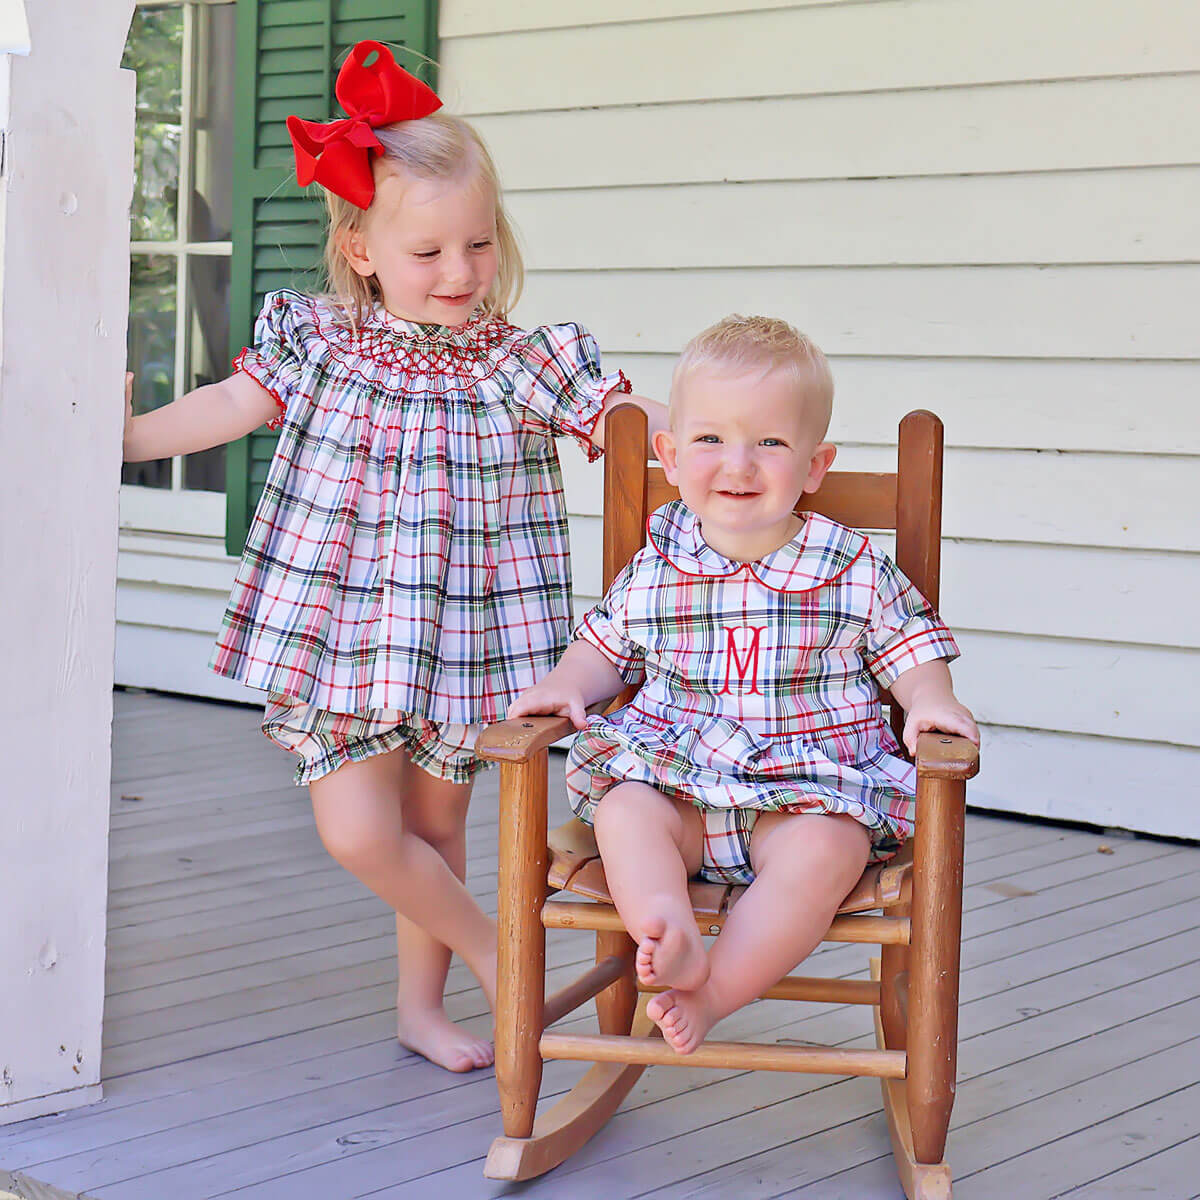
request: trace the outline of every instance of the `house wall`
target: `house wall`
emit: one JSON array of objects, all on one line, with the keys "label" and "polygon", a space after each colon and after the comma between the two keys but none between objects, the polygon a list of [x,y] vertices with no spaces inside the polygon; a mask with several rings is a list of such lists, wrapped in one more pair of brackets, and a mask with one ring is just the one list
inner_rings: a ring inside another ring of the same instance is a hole
[{"label": "house wall", "polygon": [[[691,333],[732,310],[785,315],[826,348],[839,383],[834,429],[842,467],[883,468],[898,418],[913,406],[937,410],[947,427],[943,612],[961,635],[958,689],[985,723],[985,771],[971,791],[975,804],[1183,836],[1200,837],[1196,624],[1184,616],[1197,602],[1197,300],[1200,296],[1200,127],[1187,118],[1200,103],[1200,9],[1189,0],[1094,0],[1087,8],[1012,0],[896,0],[789,3],[688,0],[528,0],[520,6],[441,0],[441,92],[449,107],[474,119],[499,163],[531,269],[519,321],[583,320],[643,393],[665,397],[672,357]],[[201,538],[166,556],[151,538],[122,540],[121,670],[137,640],[156,648],[128,678],[149,683],[186,649],[189,663],[203,663],[230,570]],[[599,471],[565,446],[578,591],[583,603],[599,591]]]},{"label": "house wall", "polygon": [[3,849],[3,918],[0,922],[0,1124],[99,1099],[101,1017],[103,996],[117,506],[128,273],[127,235],[132,181],[133,79],[118,70],[133,1],[96,6],[89,0],[42,0],[29,14],[30,55],[11,62],[4,173],[0,414],[0,441],[8,450],[0,477],[0,556],[4,577],[0,654],[5,678],[0,721],[0,845]]}]

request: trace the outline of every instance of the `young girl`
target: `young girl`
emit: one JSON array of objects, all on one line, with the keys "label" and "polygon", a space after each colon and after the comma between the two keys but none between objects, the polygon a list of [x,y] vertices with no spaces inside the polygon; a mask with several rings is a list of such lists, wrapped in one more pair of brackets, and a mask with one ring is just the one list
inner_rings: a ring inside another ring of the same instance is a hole
[{"label": "young girl", "polygon": [[[734,317],[704,332],[686,347],[672,381],[670,429],[654,435],[654,449],[682,498],[655,511],[648,523],[649,543],[614,581],[604,600],[585,617],[558,667],[510,706],[509,716],[558,712],[583,729],[571,751],[567,782],[575,812],[593,824],[613,901],[637,945],[636,970],[643,983],[668,988],[649,1002],[648,1011],[678,1053],[693,1051],[716,1021],[763,993],[812,951],[869,860],[890,856],[912,828],[913,767],[901,757],[880,709],[878,685],[886,686],[907,711],[903,740],[914,751],[918,732],[935,728],[979,740],[975,721],[953,695],[947,662],[958,654],[951,634],[923,598],[865,536],[817,515],[795,516],[800,495],[817,490],[836,453],[825,439],[832,402],[832,377],[821,351],[783,321]],[[695,874],[714,881],[749,885],[707,955],[687,898],[686,881]],[[610,716],[585,719],[584,708],[645,675],[634,701]]]},{"label": "young girl", "polygon": [[[567,528],[554,436],[572,435],[593,458],[603,447],[604,413],[611,396],[630,391],[623,374],[603,374],[594,339],[576,324],[517,330],[504,319],[520,290],[522,268],[490,156],[469,124],[441,112],[437,95],[397,66],[385,46],[367,41],[355,46],[337,79],[337,96],[350,117],[324,125],[289,118],[300,183],[320,182],[330,209],[326,260],[332,295],[316,298],[284,290],[266,297],[251,346],[236,358],[234,375],[127,423],[124,455],[132,462],[201,450],[276,422],[281,434],[211,663],[218,673],[270,693],[263,728],[269,738],[300,756],[296,781],[309,784],[319,834],[331,854],[397,911],[399,1041],[444,1067],[460,1072],[491,1063],[492,1046],[453,1025],[442,1008],[451,950],[465,961],[493,1003],[497,929],[465,889],[465,824],[478,726],[501,716],[513,697],[552,667],[568,637],[570,606]],[[662,406],[634,397],[661,424]]]}]

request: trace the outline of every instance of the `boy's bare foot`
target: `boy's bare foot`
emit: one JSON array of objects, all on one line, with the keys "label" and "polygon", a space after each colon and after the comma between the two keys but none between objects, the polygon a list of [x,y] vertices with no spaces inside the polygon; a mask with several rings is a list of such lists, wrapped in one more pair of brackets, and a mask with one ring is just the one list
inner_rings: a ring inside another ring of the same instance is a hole
[{"label": "boy's bare foot", "polygon": [[464,1072],[491,1065],[494,1060],[494,1048],[490,1043],[467,1032],[452,1022],[441,1009],[431,1011],[407,1012],[397,1017],[397,1036],[400,1044],[421,1055],[434,1064],[453,1072]]},{"label": "boy's bare foot", "polygon": [[659,1028],[668,1044],[679,1054],[689,1054],[701,1044],[716,1020],[716,1014],[710,1009],[704,989],[688,992],[672,989],[652,997],[647,1005],[646,1012]]},{"label": "boy's bare foot", "polygon": [[653,917],[645,922],[644,935],[638,945],[635,958],[636,973],[641,983],[651,986],[669,986],[692,992],[707,980],[709,972],[708,958],[700,935],[693,922],[686,926],[669,925],[663,917]]}]

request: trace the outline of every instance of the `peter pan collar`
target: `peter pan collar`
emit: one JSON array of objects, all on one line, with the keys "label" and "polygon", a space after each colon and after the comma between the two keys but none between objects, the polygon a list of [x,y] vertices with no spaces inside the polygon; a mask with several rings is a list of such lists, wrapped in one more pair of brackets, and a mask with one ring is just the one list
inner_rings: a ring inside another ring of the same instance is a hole
[{"label": "peter pan collar", "polygon": [[712,549],[702,538],[699,518],[680,500],[674,500],[653,512],[647,522],[648,541],[658,554],[683,574],[704,577],[729,577],[746,570],[765,586],[777,592],[805,592],[825,586],[840,577],[866,550],[869,540],[861,533],[814,513],[805,514],[803,527],[791,541],[759,560],[748,564],[731,560]]}]

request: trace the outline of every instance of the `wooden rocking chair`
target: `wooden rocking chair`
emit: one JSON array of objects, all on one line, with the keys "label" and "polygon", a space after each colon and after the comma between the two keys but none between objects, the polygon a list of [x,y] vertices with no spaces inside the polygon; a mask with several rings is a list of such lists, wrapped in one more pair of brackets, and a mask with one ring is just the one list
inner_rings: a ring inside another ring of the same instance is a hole
[{"label": "wooden rocking chair", "polygon": [[[955,1085],[965,783],[978,770],[978,750],[967,740],[933,732],[921,735],[917,750],[916,835],[893,861],[868,868],[840,908],[824,940],[881,945],[870,981],[788,976],[764,993],[765,998],[873,1005],[877,1050],[707,1041],[684,1057],[662,1042],[639,1002],[632,943],[611,901],[591,828],[575,819],[547,835],[548,746],[573,731],[565,717],[528,717],[492,725],[479,737],[478,754],[501,764],[499,850],[499,975],[495,1062],[505,1135],[494,1140],[483,1173],[493,1179],[523,1180],[551,1170],[580,1148],[615,1111],[647,1065],[776,1070],[880,1077],[898,1172],[909,1200],[951,1196],[950,1172],[943,1156]],[[898,470],[894,473],[832,473],[803,505],[854,528],[896,530],[896,562],[935,606],[939,588],[942,451],[942,422],[930,412],[917,411],[899,424]],[[657,465],[648,466],[645,417],[639,408],[625,404],[607,417],[603,575],[605,588],[644,542],[646,515],[677,495]],[[573,984],[544,997],[545,929],[571,928],[596,932],[596,964]],[[595,1063],[574,1088],[545,1113],[536,1115],[543,1060],[572,1059]],[[716,934],[743,888],[694,881],[689,889],[701,933]],[[594,996],[600,1035],[555,1033],[548,1028]],[[892,724],[899,732],[903,715],[893,705]],[[548,898],[562,890],[587,899]]]}]

